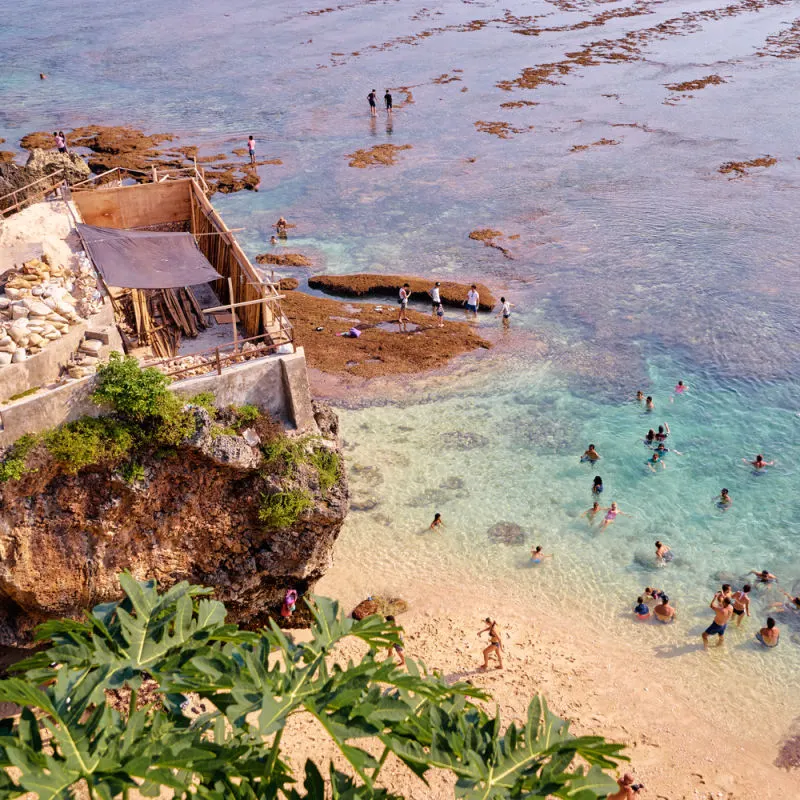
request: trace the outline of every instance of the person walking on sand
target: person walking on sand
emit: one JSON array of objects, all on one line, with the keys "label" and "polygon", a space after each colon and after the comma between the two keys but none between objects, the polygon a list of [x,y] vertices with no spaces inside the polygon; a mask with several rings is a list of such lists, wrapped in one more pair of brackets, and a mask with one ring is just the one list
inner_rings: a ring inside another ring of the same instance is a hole
[{"label": "person walking on sand", "polygon": [[489,657],[494,655],[498,662],[498,669],[503,669],[503,666],[501,653],[503,648],[501,638],[497,628],[497,623],[488,617],[484,619],[487,627],[477,633],[478,637],[485,633],[489,633],[489,645],[483,651],[484,664],[479,668],[486,671],[489,666]]},{"label": "person walking on sand", "polygon": [[745,584],[741,589],[736,591],[732,596],[733,604],[733,613],[736,617],[736,626],[740,627],[742,620],[745,615],[750,617],[750,600],[749,595],[751,588],[751,584]]},{"label": "person walking on sand", "polygon": [[398,629],[398,633],[399,643],[391,645],[388,650],[388,658],[393,659],[394,652],[397,654],[400,666],[405,667],[404,645],[404,641],[401,629],[397,625],[394,616],[388,615],[385,619]]},{"label": "person walking on sand", "polygon": [[432,314],[436,315],[441,304],[440,287],[440,283],[438,280],[433,287],[429,290],[428,294],[430,295],[432,304]]},{"label": "person walking on sand", "polygon": [[708,650],[708,640],[710,635],[718,635],[718,647],[723,644],[726,628],[733,614],[733,608],[731,599],[726,597],[719,602],[716,595],[709,606],[715,613],[714,622],[702,633],[703,647]]},{"label": "person walking on sand", "polygon": [[399,315],[398,320],[401,330],[406,330],[406,325],[409,320],[407,316],[407,307],[409,298],[411,294],[409,284],[405,282],[399,291]]},{"label": "person walking on sand", "polygon": [[465,308],[467,313],[472,315],[477,318],[479,303],[479,294],[475,284],[473,284],[468,292],[465,302]]},{"label": "person walking on sand", "polygon": [[768,617],[766,623],[766,627],[762,627],[755,637],[766,647],[777,647],[779,640],[780,632],[773,617]]},{"label": "person walking on sand", "polygon": [[615,521],[616,517],[621,514],[621,515],[630,516],[618,508],[616,502],[612,502],[607,512],[600,529],[602,531]]},{"label": "person walking on sand", "polygon": [[376,91],[374,88],[368,95],[367,97],[370,109],[370,115],[373,117],[377,116],[376,103]]},{"label": "person walking on sand", "polygon": [[641,789],[645,788],[643,784],[639,784],[635,783],[633,776],[626,773],[621,779],[617,779],[617,783],[619,788],[617,792],[607,795],[606,800],[630,800],[635,797]]},{"label": "person walking on sand", "polygon": [[441,513],[436,512],[433,520],[429,527],[430,530],[437,530],[440,528],[445,527],[441,514]]},{"label": "person walking on sand", "polygon": [[503,324],[505,328],[508,328],[511,314],[511,309],[514,305],[507,301],[505,297],[501,297],[501,309],[497,312],[497,316],[498,315],[502,314]]},{"label": "person walking on sand", "polygon": [[251,164],[255,164],[256,160],[255,152],[256,148],[256,144],[253,136],[251,134],[248,139],[247,146],[250,162]]},{"label": "person walking on sand", "polygon": [[393,103],[392,96],[388,87],[385,91],[384,99],[386,111],[388,115],[391,115],[393,110]]}]

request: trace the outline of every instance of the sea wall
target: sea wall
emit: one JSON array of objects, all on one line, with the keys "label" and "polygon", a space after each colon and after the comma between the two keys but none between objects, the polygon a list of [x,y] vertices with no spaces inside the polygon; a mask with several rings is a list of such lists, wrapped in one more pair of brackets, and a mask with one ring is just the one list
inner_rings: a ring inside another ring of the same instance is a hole
[{"label": "sea wall", "polygon": [[[251,404],[262,408],[286,427],[306,431],[314,429],[315,423],[303,349],[298,347],[295,353],[286,355],[272,355],[228,367],[219,375],[215,372],[174,383],[171,389],[186,399],[201,392],[213,392],[219,406]],[[54,389],[44,390],[5,406],[0,406],[0,450],[9,446],[25,433],[38,433],[84,416],[96,416],[103,412],[90,400],[96,378],[92,376],[62,385]],[[2,378],[16,366],[25,366],[28,362],[3,368]],[[21,387],[20,391],[39,384],[35,382]]]}]

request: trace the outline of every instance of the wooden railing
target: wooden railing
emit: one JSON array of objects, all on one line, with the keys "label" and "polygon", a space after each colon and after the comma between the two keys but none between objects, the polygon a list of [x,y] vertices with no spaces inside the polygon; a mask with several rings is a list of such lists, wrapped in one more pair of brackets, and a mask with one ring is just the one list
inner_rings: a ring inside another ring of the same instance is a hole
[{"label": "wooden railing", "polygon": [[23,206],[30,203],[37,202],[55,191],[65,183],[65,170],[59,170],[51,174],[46,175],[28,184],[0,197],[0,216],[19,210]]},{"label": "wooden railing", "polygon": [[197,181],[204,192],[209,193],[209,187],[205,179],[203,170],[195,164],[191,167],[175,168],[153,167],[150,171],[127,168],[115,167],[75,184],[71,188],[78,191],[86,190],[101,189],[105,186],[114,187],[121,185],[125,179],[131,178],[139,183],[148,182],[155,183],[184,178],[193,178]]},{"label": "wooden railing", "polygon": [[[275,342],[270,334],[261,335],[240,340],[195,353],[180,355],[156,361],[147,362],[145,366],[156,368],[174,380],[179,380],[198,370],[214,371],[220,376],[224,368],[255,358],[260,358],[273,353],[286,342]],[[204,359],[199,363],[186,364],[187,358]],[[246,349],[242,348],[245,343],[251,343],[253,347]]]}]

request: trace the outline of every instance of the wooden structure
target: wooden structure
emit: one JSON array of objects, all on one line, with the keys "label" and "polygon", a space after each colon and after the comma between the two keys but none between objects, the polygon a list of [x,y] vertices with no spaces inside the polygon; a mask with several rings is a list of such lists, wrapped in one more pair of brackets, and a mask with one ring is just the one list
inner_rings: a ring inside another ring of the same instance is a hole
[{"label": "wooden structure", "polygon": [[[125,229],[189,230],[194,236],[199,249],[222,277],[211,285],[222,305],[235,308],[245,338],[264,337],[277,346],[294,340],[291,325],[281,312],[279,292],[271,281],[262,279],[241,248],[230,230],[209,201],[202,185],[196,178],[155,174],[156,182],[124,186],[117,182],[72,186],[72,199],[88,225]],[[132,298],[137,315],[136,328],[143,331],[147,345],[151,337],[159,343],[153,349],[158,356],[175,355],[177,343],[171,334],[158,333],[171,317],[183,335],[192,335],[192,327],[203,327],[205,311],[199,308],[191,292],[182,290],[159,290],[159,300],[150,295],[144,303],[140,294]],[[120,291],[111,290],[112,297],[121,297]]]},{"label": "wooden structure", "polygon": [[0,197],[0,220],[4,216],[19,210],[31,204],[42,201],[48,196],[55,193],[60,187],[65,186],[65,170],[58,170],[50,174],[46,175],[28,184]]}]

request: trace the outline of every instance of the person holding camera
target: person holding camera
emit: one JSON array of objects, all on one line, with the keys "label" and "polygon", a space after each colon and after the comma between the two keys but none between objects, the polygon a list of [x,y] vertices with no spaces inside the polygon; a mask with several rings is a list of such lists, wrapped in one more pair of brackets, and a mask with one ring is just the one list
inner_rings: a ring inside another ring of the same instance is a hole
[{"label": "person holding camera", "polygon": [[616,792],[607,796],[607,800],[630,800],[635,797],[645,786],[640,783],[635,783],[632,775],[625,773],[623,777],[616,780],[620,789]]}]

